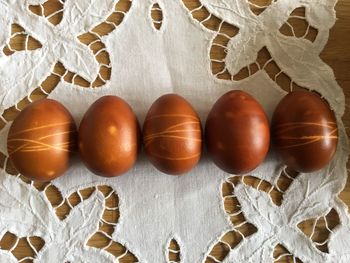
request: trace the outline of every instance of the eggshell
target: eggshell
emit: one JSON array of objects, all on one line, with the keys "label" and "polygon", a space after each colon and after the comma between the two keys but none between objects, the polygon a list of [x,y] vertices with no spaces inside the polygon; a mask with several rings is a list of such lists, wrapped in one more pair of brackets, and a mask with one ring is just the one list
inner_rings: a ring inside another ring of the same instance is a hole
[{"label": "eggshell", "polygon": [[333,157],[336,151],[338,140],[338,131],[336,119],[327,102],[318,95],[308,91],[298,90],[290,93],[283,98],[278,105],[273,115],[271,129],[274,144],[275,148],[282,158],[286,165],[295,170],[301,172],[310,172],[318,170],[327,165]]},{"label": "eggshell", "polygon": [[143,127],[143,136],[144,148],[147,155],[152,164],[159,170],[165,173],[173,175],[178,175],[183,174],[191,170],[198,162],[201,156],[202,144],[202,136],[200,119],[190,104],[181,96],[174,94],[166,94],[157,99],[150,108],[145,119]]},{"label": "eggshell", "polygon": [[264,160],[269,148],[270,136],[268,119],[262,107],[252,96],[247,93],[242,91],[235,90],[227,93],[218,99],[212,108],[207,118],[205,129],[205,138],[208,151],[214,162],[218,167],[227,172],[233,174],[242,174],[250,172],[254,169]]},{"label": "eggshell", "polygon": [[21,111],[12,124],[9,131],[7,142],[8,156],[19,173],[32,180],[43,181],[49,181],[60,176],[68,169],[70,158],[73,152],[76,151],[77,136],[76,126],[71,115],[65,107],[57,101],[50,99],[42,99],[31,104]]},{"label": "eggshell", "polygon": [[128,171],[134,164],[137,158],[138,151],[140,144],[140,128],[136,117],[131,107],[122,99],[116,96],[104,96],[94,102],[86,112],[80,124],[79,131],[79,151],[81,158],[87,167],[95,174],[105,177],[111,177],[118,176]]}]

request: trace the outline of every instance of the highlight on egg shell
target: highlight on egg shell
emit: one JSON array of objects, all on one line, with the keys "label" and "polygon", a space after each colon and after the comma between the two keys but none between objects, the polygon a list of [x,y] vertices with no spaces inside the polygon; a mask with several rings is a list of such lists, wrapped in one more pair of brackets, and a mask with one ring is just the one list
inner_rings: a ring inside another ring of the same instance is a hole
[{"label": "highlight on egg shell", "polygon": [[164,173],[172,175],[180,175],[190,171],[198,162],[200,158],[202,149],[202,133],[200,120],[197,114],[191,105],[182,97],[176,94],[166,94],[157,99],[150,108],[145,119],[143,127],[143,137],[144,149],[151,163],[159,170]]},{"label": "highlight on egg shell", "polygon": [[100,176],[107,177],[112,177],[121,175],[131,169],[136,161],[140,145],[140,129],[138,121],[130,105],[122,99],[116,96],[104,96],[95,101],[86,112],[80,124],[79,131],[79,152],[82,160],[90,171]]},{"label": "highlight on egg shell", "polygon": [[63,105],[56,101],[51,99],[42,99],[29,105],[20,112],[13,122],[10,128],[7,140],[7,149],[10,160],[19,173],[31,180],[42,181],[50,181],[62,175],[69,167],[71,155],[76,152],[77,136],[77,131],[75,123],[70,113]]},{"label": "highlight on egg shell", "polygon": [[286,165],[299,172],[312,172],[323,168],[329,163],[335,154],[338,142],[338,129],[336,119],[327,102],[318,95],[312,92],[304,90],[296,90],[286,95],[280,102],[275,110],[272,120],[271,129],[274,147],[281,157]]},{"label": "highlight on egg shell", "polygon": [[213,106],[207,118],[205,128],[205,140],[208,152],[216,165],[223,170],[232,174],[242,174],[247,173],[255,169],[265,158],[269,149],[270,138],[269,125],[268,119],[261,105],[249,94],[243,91],[236,90],[232,90],[220,97]]}]

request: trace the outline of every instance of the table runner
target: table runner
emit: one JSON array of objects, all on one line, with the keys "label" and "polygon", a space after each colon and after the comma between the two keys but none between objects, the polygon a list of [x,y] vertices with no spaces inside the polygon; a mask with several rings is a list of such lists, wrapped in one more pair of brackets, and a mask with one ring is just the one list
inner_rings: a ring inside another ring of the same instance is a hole
[{"label": "table runner", "polygon": [[[169,253],[179,253],[182,262],[273,262],[279,259],[274,254],[275,248],[281,245],[296,262],[346,262],[350,261],[349,240],[349,218],[346,205],[336,196],[345,186],[347,175],[348,142],[341,119],[345,106],[344,96],[331,69],[318,57],[327,42],[329,31],[336,19],[333,0],[278,0],[262,7],[253,1],[197,0],[190,4],[183,0],[131,1],[129,8],[119,9],[121,1],[61,0],[63,17],[56,26],[45,13],[45,0],[1,0],[0,65],[0,87],[1,111],[14,107],[23,99],[32,100],[32,95],[38,90],[63,103],[71,112],[78,124],[89,105],[100,96],[111,94],[121,96],[130,103],[142,124],[149,106],[160,95],[171,92],[179,93],[192,103],[204,123],[206,115],[217,98],[232,88],[249,92],[257,98],[270,117],[277,103],[286,93],[286,88],[279,85],[279,77],[290,78],[289,89],[301,87],[318,92],[328,101],[338,120],[340,139],[335,159],[320,172],[292,175],[272,151],[262,165],[248,175],[240,176],[229,175],[218,169],[205,154],[197,167],[189,173],[180,177],[169,176],[156,171],[141,153],[135,168],[123,176],[111,179],[100,178],[92,174],[77,160],[65,175],[45,187],[55,186],[65,199],[83,189],[95,187],[91,196],[72,207],[69,215],[61,221],[57,216],[54,208],[45,194],[45,189],[38,190],[33,183],[28,183],[2,169],[0,179],[0,238],[8,231],[19,237],[39,236],[46,244],[33,257],[34,262],[119,262],[124,255],[117,258],[107,251],[107,247],[97,249],[86,244],[95,233],[102,233],[113,242],[117,242],[134,255],[139,262],[170,262]],[[299,224],[309,219],[326,218],[329,213],[337,213],[340,223],[329,229],[329,237],[322,245],[298,229]],[[0,132],[0,149],[7,167],[6,137],[11,121],[2,116],[5,126]],[[301,36],[296,35],[288,19],[301,19],[308,23],[307,31]],[[210,254],[213,247],[220,243],[228,247],[227,257],[218,258]],[[25,35],[26,39],[24,48],[11,48],[11,39],[19,34]],[[119,209],[120,216],[117,222],[104,222],[103,213]],[[9,251],[0,250],[0,259],[10,263],[18,261]],[[50,92],[45,91],[44,82],[49,77],[55,77],[59,80]],[[99,229],[102,223],[113,225],[113,233],[105,233]],[[118,206],[110,207],[107,200],[113,196],[120,198]],[[101,24],[111,26],[107,33],[95,33]],[[222,58],[213,58],[212,53],[215,48],[224,50]],[[279,185],[281,178],[290,178],[290,183],[282,190]],[[225,201],[237,204],[232,211],[225,210]],[[173,251],[168,247],[171,240],[179,245],[179,251]],[[101,185],[111,187],[111,192],[106,195],[99,190]],[[317,30],[317,38],[309,40],[307,33],[311,30]],[[299,8],[305,9],[305,17],[294,15],[294,11]],[[283,26],[290,26],[292,34],[286,35],[280,31]],[[155,20],[152,14],[155,10],[162,13],[162,20]],[[20,32],[10,32],[14,23],[24,29]],[[33,13],[31,6],[38,6],[43,10],[42,14]],[[282,201],[276,204],[271,197],[274,193],[280,196]],[[97,57],[105,51],[109,58],[103,61]],[[217,28],[207,22],[214,18],[219,22]],[[102,43],[99,51],[94,53],[92,45]],[[112,16],[122,16],[120,23],[113,22]],[[201,10],[207,13],[206,18],[195,15]],[[28,48],[29,40],[37,44],[37,48]],[[84,42],[79,39],[93,35],[92,40]],[[102,68],[109,70],[110,74],[102,75]],[[234,244],[225,241],[231,234]],[[259,182],[257,186],[249,183],[251,179]],[[326,243],[328,252],[319,248]],[[273,67],[275,71],[272,75],[268,67]],[[57,63],[65,70],[57,70]],[[247,71],[245,77],[237,73]],[[259,12],[253,12],[253,7],[258,7]]]}]

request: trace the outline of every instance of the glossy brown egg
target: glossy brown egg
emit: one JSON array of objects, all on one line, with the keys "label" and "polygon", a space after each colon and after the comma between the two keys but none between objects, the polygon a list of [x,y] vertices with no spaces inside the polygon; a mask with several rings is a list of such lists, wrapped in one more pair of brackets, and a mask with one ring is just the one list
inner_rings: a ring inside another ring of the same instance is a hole
[{"label": "glossy brown egg", "polygon": [[57,101],[50,99],[42,99],[31,104],[21,111],[12,124],[9,131],[7,142],[8,156],[19,173],[32,180],[43,181],[49,181],[60,176],[66,171],[69,166],[69,161],[72,153],[76,151],[76,134],[77,136],[76,126],[71,115],[65,107]]},{"label": "glossy brown egg", "polygon": [[207,118],[205,129],[205,138],[208,151],[216,165],[223,170],[232,174],[241,174],[250,172],[254,169],[264,160],[269,148],[270,136],[268,119],[262,107],[252,96],[245,92],[235,90],[225,94],[216,101]]},{"label": "glossy brown egg", "polygon": [[271,130],[274,146],[284,161],[286,165],[295,170],[301,172],[309,172],[319,170],[329,163],[336,151],[338,139],[338,131],[335,117],[333,113],[330,109],[326,101],[316,94],[308,91],[297,90],[290,93],[283,98],[278,105],[273,115]]},{"label": "glossy brown egg", "polygon": [[152,105],[147,114],[143,127],[143,136],[144,148],[147,155],[152,164],[159,170],[165,173],[173,175],[179,175],[188,172],[196,165],[200,158],[202,147],[202,136],[200,119],[190,104],[181,96],[174,94],[166,94],[157,99]]},{"label": "glossy brown egg", "polygon": [[137,158],[138,151],[140,144],[140,131],[137,119],[132,109],[124,100],[116,96],[104,96],[94,102],[86,112],[81,122],[79,129],[79,151],[81,158],[87,167],[94,173],[101,176],[108,177],[118,176],[129,170],[134,164]]}]

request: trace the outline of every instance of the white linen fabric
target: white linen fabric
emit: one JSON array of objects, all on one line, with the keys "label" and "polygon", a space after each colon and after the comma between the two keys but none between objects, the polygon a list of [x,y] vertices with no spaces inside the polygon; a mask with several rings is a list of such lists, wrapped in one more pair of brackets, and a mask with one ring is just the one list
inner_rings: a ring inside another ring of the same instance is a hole
[{"label": "white linen fabric", "polygon": [[[174,238],[180,246],[181,262],[203,262],[208,258],[215,262],[275,262],[273,251],[278,244],[282,244],[294,258],[306,262],[350,262],[350,227],[347,206],[337,196],[346,184],[347,174],[346,164],[349,151],[348,140],[341,120],[345,107],[344,94],[336,82],[332,69],[318,57],[328,40],[329,31],[336,21],[335,7],[336,0],[277,0],[262,8],[262,13],[257,15],[249,8],[255,4],[246,0],[198,0],[199,6],[191,10],[182,0],[132,0],[130,10],[118,12],[126,16],[110,33],[100,37],[110,58],[110,63],[101,64],[88,46],[81,43],[77,37],[92,30],[95,26],[104,22],[115,10],[118,0],[62,0],[63,20],[57,25],[52,25],[45,16],[38,16],[29,10],[30,5],[43,5],[46,0],[0,0],[0,112],[16,104],[37,88],[51,74],[56,63],[61,62],[65,68],[91,83],[99,76],[99,67],[104,66],[111,68],[111,77],[98,87],[83,87],[65,81],[63,77],[48,97],[60,101],[70,110],[78,125],[89,105],[99,97],[109,94],[120,96],[131,104],[141,124],[152,102],[161,95],[172,92],[182,95],[193,105],[204,124],[206,115],[217,98],[232,89],[241,89],[255,96],[270,117],[277,103],[287,93],[265,71],[265,65],[258,68],[257,72],[239,81],[222,79],[211,71],[210,50],[218,33],[194,18],[193,12],[203,7],[212,15],[238,28],[239,32],[224,46],[227,56],[221,61],[232,76],[257,60],[259,50],[266,47],[275,63],[296,84],[319,93],[328,101],[337,116],[340,138],[336,155],[332,162],[321,171],[298,175],[284,193],[281,206],[275,205],[268,194],[245,184],[234,185],[232,195],[238,200],[246,221],[256,227],[257,231],[241,240],[222,261],[208,254],[226,232],[239,230],[240,226],[232,224],[223,204],[222,185],[234,176],[220,170],[204,155],[198,166],[185,176],[175,177],[158,172],[146,159],[142,153],[135,167],[123,176],[107,179],[93,175],[78,160],[62,177],[51,182],[65,198],[77,191],[92,186],[109,185],[118,196],[120,217],[111,236],[112,240],[121,244],[135,255],[139,262],[168,262],[168,243]],[[65,220],[59,220],[45,193],[2,170],[0,180],[0,239],[8,231],[19,237],[40,236],[46,244],[33,258],[34,262],[115,262],[120,260],[104,250],[87,246],[87,241],[98,230],[106,206],[104,194],[97,190],[88,198],[73,208]],[[331,230],[327,241],[328,253],[319,251],[317,244],[297,227],[301,221],[324,217],[333,209],[339,215],[339,224]],[[319,32],[314,42],[301,37],[283,35],[279,30],[295,9],[304,6],[306,21]],[[285,167],[272,151],[265,162],[249,175],[278,188],[278,180]],[[3,52],[12,37],[11,25],[15,23],[23,27],[27,34],[41,43],[39,49],[16,51],[9,56]],[[10,122],[1,130],[0,151],[6,155],[6,140]],[[0,262],[17,262],[11,251],[0,250]],[[157,29],[150,13],[155,8],[162,12],[161,28]]]}]

